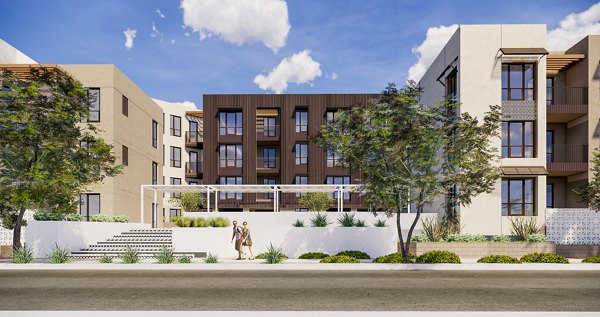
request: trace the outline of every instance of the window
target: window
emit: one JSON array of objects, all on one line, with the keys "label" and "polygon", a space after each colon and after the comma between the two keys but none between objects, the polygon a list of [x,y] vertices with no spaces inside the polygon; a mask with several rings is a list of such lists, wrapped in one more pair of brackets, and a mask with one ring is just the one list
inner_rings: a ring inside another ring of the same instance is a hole
[{"label": "window", "polygon": [[[329,184],[339,185],[344,184],[351,184],[349,176],[330,176],[326,177],[326,183]],[[350,200],[350,193],[348,192],[344,192],[343,197],[344,200]],[[330,194],[330,196],[336,199],[339,197],[337,190],[336,192]]]},{"label": "window", "polygon": [[128,116],[128,99],[124,94],[122,97],[122,114],[126,116]]},{"label": "window", "polygon": [[170,166],[180,168],[181,166],[181,148],[179,147],[175,147],[171,146],[170,149]]},{"label": "window", "polygon": [[[301,185],[307,185],[308,183],[308,176],[306,175],[296,175],[295,177],[294,184]],[[304,193],[296,193],[296,197],[299,197],[304,196]]]},{"label": "window", "polygon": [[534,179],[502,179],[502,215],[507,216],[535,216],[534,199]]},{"label": "window", "polygon": [[[241,185],[242,183],[242,177],[220,177],[220,184],[223,185]],[[220,195],[220,199],[234,199],[241,200],[242,198],[242,193],[233,193],[229,192],[227,193],[221,192]]]},{"label": "window", "polygon": [[89,114],[88,118],[86,118],[82,119],[82,122],[100,122],[100,89],[98,88],[89,88],[88,91],[88,95],[90,102]]},{"label": "window", "polygon": [[[171,177],[170,180],[170,185],[181,185],[181,178],[177,178]],[[171,197],[180,197],[180,193],[173,193],[172,192]]]},{"label": "window", "polygon": [[302,132],[307,132],[308,130],[308,111],[306,110],[296,110],[295,115],[295,119],[296,131],[297,133]]},{"label": "window", "polygon": [[223,111],[219,113],[219,125],[220,129],[219,130],[220,135],[242,135],[242,111],[234,112],[223,112]]},{"label": "window", "polygon": [[[267,178],[263,180],[263,184],[266,185],[275,185],[276,183],[276,179],[272,178]],[[268,193],[264,194],[264,197],[268,199],[274,199],[274,193]]]},{"label": "window", "polygon": [[181,209],[170,208],[169,211],[169,216],[171,220],[174,217],[183,215],[181,213]]},{"label": "window", "polygon": [[521,122],[517,121],[506,121],[502,123],[502,158],[530,158],[534,157],[534,123],[530,121]]},{"label": "window", "polygon": [[552,77],[550,77],[546,79],[546,93],[547,105],[551,105],[554,104],[554,78]]},{"label": "window", "polygon": [[152,185],[157,185],[158,183],[158,165],[156,162],[152,162]]},{"label": "window", "polygon": [[263,168],[276,168],[276,148],[272,147],[268,147],[263,149]]},{"label": "window", "polygon": [[527,64],[502,64],[502,100],[534,100],[534,64],[529,63]]},{"label": "window", "polygon": [[171,136],[175,136],[180,137],[181,135],[181,117],[172,115],[170,117],[170,132]]},{"label": "window", "polygon": [[326,166],[329,167],[337,167],[339,164],[340,157],[338,153],[334,151],[327,150],[326,153],[327,159]]},{"label": "window", "polygon": [[198,182],[196,181],[189,181],[188,184],[191,185],[198,185]]},{"label": "window", "polygon": [[328,110],[326,113],[326,121],[329,123],[334,121],[339,114],[338,114],[337,110]]},{"label": "window", "polygon": [[128,147],[123,145],[122,146],[122,163],[124,166],[128,166]]},{"label": "window", "polygon": [[552,130],[548,130],[547,133],[546,137],[547,145],[546,156],[548,164],[549,163],[554,161],[554,131]]},{"label": "window", "polygon": [[80,195],[80,205],[79,212],[88,222],[90,217],[90,216],[101,213],[100,204],[100,193],[87,193]]},{"label": "window", "polygon": [[446,98],[453,99],[457,98],[457,74],[456,70],[454,70],[447,76],[445,82]]},{"label": "window", "polygon": [[295,212],[307,212],[309,211],[308,208],[295,208]]},{"label": "window", "polygon": [[264,130],[263,132],[265,137],[275,137],[276,135],[276,118],[274,117],[265,117],[263,123],[264,121]]},{"label": "window", "polygon": [[226,145],[219,145],[219,158],[220,162],[219,167],[232,167],[241,168],[243,162],[242,151],[243,147],[242,144],[230,144]]},{"label": "window", "polygon": [[297,143],[295,146],[295,164],[298,165],[307,165],[308,161],[308,144],[306,143]]},{"label": "window", "polygon": [[549,208],[554,208],[554,184],[547,184],[546,187],[546,207]]},{"label": "window", "polygon": [[158,148],[158,122],[157,122],[154,120],[152,120],[152,145],[154,148]]}]

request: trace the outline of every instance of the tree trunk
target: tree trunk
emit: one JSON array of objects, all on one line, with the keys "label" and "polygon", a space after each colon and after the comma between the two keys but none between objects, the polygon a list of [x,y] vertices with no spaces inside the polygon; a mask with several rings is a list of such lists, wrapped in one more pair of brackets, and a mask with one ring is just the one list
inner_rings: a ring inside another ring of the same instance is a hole
[{"label": "tree trunk", "polygon": [[24,214],[26,210],[25,208],[21,208],[17,217],[15,221],[13,232],[13,250],[16,249],[21,248],[21,235],[23,220]]},{"label": "tree trunk", "polygon": [[408,255],[408,251],[405,247],[405,246],[402,234],[401,221],[401,212],[402,208],[400,200],[400,193],[399,193],[395,195],[396,197],[396,223],[400,247],[402,256],[405,257]]},{"label": "tree trunk", "polygon": [[412,236],[414,229],[420,218],[423,208],[423,206],[424,194],[422,189],[419,195],[419,200],[417,206],[417,213],[413,222],[408,232],[406,243],[406,246],[402,249],[406,249],[407,251],[408,252],[411,241]]}]

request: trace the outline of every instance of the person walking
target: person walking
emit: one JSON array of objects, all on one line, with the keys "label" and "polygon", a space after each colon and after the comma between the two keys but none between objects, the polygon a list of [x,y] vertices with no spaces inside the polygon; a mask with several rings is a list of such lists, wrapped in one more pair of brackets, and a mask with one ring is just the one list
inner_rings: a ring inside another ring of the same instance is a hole
[{"label": "person walking", "polygon": [[250,252],[250,256],[249,260],[254,260],[254,258],[252,248],[252,240],[249,227],[246,225],[249,224],[245,221],[243,222],[242,235],[242,246],[246,246]]},{"label": "person walking", "polygon": [[233,243],[235,239],[235,249],[238,253],[238,258],[235,260],[242,260],[243,251],[242,248],[242,229],[238,224],[237,220],[233,220],[233,232],[231,240],[232,244]]}]

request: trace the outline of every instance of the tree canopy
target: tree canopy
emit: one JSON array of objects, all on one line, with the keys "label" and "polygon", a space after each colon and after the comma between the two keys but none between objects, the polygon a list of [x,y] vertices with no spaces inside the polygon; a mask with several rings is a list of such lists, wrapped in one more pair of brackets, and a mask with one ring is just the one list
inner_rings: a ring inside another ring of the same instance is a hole
[{"label": "tree canopy", "polygon": [[596,149],[590,163],[590,172],[593,174],[594,178],[586,185],[576,189],[573,191],[576,193],[577,201],[588,205],[588,208],[596,211],[596,212],[600,211],[600,150]]}]

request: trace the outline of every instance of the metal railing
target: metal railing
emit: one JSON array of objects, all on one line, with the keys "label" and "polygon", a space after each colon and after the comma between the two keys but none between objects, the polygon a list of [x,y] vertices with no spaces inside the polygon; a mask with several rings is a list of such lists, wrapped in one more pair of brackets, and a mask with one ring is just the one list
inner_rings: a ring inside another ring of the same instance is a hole
[{"label": "metal railing", "polygon": [[588,162],[588,145],[561,144],[553,145],[547,148],[547,155],[546,153],[548,163],[566,163],[570,162],[577,163],[583,163]]},{"label": "metal railing", "polygon": [[257,126],[257,131],[256,129],[257,137],[258,139],[273,138],[279,137],[280,131],[280,126],[278,125],[265,125],[263,126]]},{"label": "metal railing", "polygon": [[588,87],[547,87],[547,105],[588,105]]},{"label": "metal railing", "polygon": [[261,157],[257,158],[257,168],[260,169],[278,169],[279,167],[280,162],[279,157]]},{"label": "metal railing", "polygon": [[186,162],[185,167],[186,174],[198,174],[202,173],[202,162]]},{"label": "metal railing", "polygon": [[198,131],[186,131],[185,138],[185,142],[188,143],[198,143],[203,142],[203,138],[202,134]]}]

